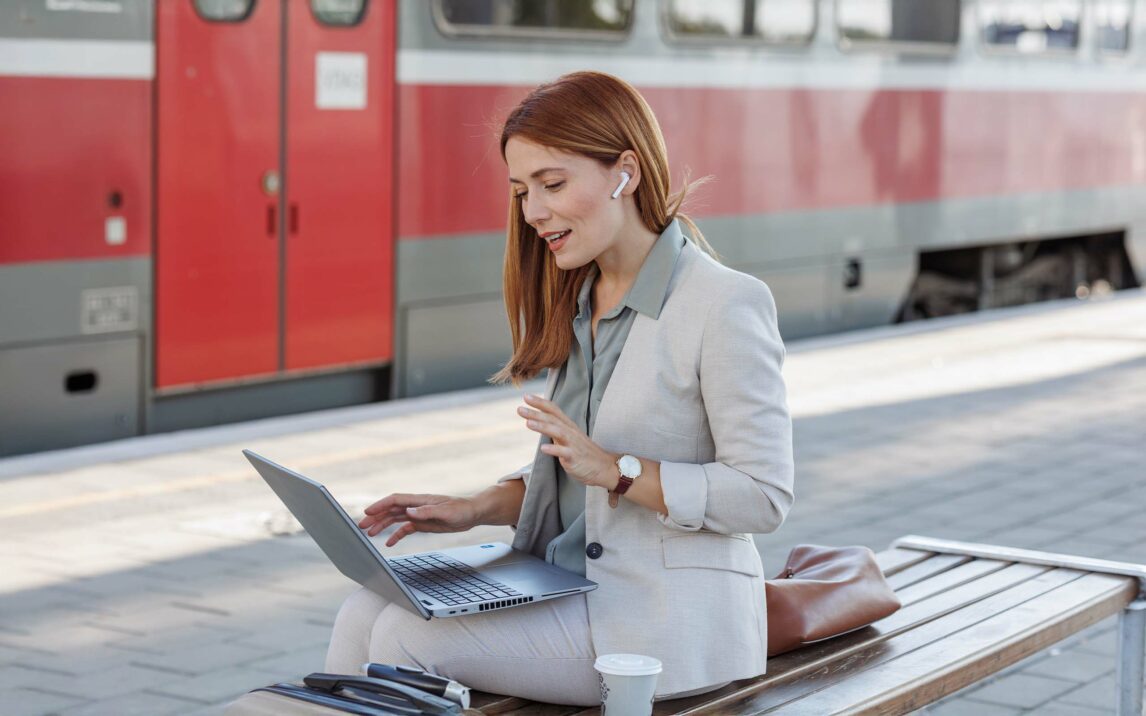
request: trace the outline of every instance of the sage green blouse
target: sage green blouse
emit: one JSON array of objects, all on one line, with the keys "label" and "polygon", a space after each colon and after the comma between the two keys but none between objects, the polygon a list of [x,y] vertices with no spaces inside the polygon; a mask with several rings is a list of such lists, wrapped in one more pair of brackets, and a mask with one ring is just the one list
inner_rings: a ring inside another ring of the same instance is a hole
[{"label": "sage green blouse", "polygon": [[[638,312],[657,320],[668,293],[670,279],[685,238],[674,220],[658,238],[647,256],[633,284],[618,305],[599,319],[595,343],[592,334],[592,288],[598,275],[595,265],[581,287],[577,301],[578,311],[573,322],[575,341],[568,358],[557,378],[552,399],[565,414],[591,436],[599,405]],[[555,457],[540,461],[531,479],[551,479],[550,470],[558,481],[559,510],[563,531],[547,545],[546,560],[584,577],[586,553],[584,514],[586,485],[568,476]]]}]

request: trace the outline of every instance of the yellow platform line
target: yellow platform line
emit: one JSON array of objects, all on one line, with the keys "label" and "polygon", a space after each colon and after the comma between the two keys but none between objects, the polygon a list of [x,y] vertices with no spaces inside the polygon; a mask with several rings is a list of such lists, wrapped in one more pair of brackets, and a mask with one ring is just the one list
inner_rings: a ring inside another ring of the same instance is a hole
[{"label": "yellow platform line", "polygon": [[[88,493],[68,497],[0,508],[0,518],[23,516],[139,497],[188,491],[223,484],[257,479],[259,475],[251,468],[113,490]],[[473,440],[522,430],[522,426],[514,421],[502,425],[453,431],[419,439],[410,439],[383,447],[347,450],[292,461],[291,467],[302,470],[335,463],[394,454],[446,445],[460,441]]]}]

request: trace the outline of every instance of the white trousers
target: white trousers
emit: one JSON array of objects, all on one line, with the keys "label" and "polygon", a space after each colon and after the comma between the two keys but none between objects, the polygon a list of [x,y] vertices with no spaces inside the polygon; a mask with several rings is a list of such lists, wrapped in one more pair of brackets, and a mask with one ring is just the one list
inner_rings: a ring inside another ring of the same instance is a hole
[{"label": "white trousers", "polygon": [[[364,588],[348,597],[337,617],[326,661],[327,673],[357,674],[365,661],[412,665],[452,679],[478,690],[558,704],[592,706],[600,704],[600,692],[590,631],[586,595],[580,594],[507,609],[450,618],[435,618],[428,621]],[[657,698],[676,698],[710,691],[726,685],[718,684],[696,690]]]}]

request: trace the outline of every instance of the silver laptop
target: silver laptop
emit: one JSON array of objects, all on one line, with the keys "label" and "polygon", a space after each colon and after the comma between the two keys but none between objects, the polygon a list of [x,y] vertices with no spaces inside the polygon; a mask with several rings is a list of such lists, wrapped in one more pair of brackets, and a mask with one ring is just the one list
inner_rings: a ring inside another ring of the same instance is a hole
[{"label": "silver laptop", "polygon": [[434,617],[450,617],[511,607],[594,590],[598,584],[502,543],[488,543],[386,559],[323,485],[272,462],[248,449],[244,454],[263,478],[342,573],[359,584],[427,619]]}]

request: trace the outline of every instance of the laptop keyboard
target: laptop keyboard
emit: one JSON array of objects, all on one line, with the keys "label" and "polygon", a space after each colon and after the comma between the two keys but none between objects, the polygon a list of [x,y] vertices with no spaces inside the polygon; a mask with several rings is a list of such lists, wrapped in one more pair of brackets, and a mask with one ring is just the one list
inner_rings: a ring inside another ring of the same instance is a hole
[{"label": "laptop keyboard", "polygon": [[430,553],[387,560],[406,583],[434,597],[447,605],[453,605],[518,596],[522,594],[502,583],[483,576],[464,563],[440,553]]}]

